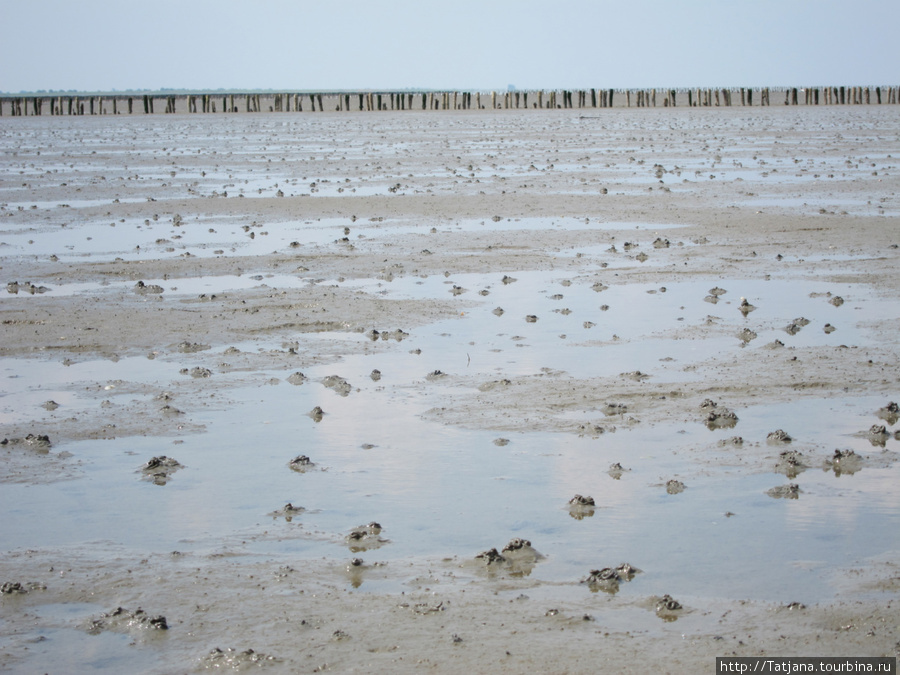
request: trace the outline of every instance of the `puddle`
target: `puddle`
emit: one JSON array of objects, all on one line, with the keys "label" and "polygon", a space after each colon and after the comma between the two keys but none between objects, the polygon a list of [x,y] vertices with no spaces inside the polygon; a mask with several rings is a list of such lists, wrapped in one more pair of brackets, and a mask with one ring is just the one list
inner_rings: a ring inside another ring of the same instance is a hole
[{"label": "puddle", "polygon": [[[595,438],[545,433],[510,434],[507,446],[496,446],[497,433],[456,429],[420,420],[421,404],[384,391],[384,380],[396,381],[398,374],[390,371],[376,384],[349,366],[353,362],[307,369],[306,384],[232,388],[227,400],[190,416],[209,431],[179,439],[139,438],[71,443],[65,447],[85,464],[83,479],[44,486],[4,485],[4,540],[9,548],[57,546],[102,539],[143,550],[211,552],[226,542],[244,552],[344,559],[352,556],[344,537],[354,527],[374,520],[382,524],[386,545],[358,554],[369,562],[453,556],[462,562],[515,536],[529,539],[547,558],[532,572],[536,578],[562,583],[575,581],[591,569],[627,561],[645,571],[638,589],[623,588],[623,594],[664,593],[674,587],[689,595],[717,594],[769,600],[790,596],[810,603],[830,596],[829,570],[900,545],[900,505],[893,489],[900,465],[866,467],[854,474],[837,476],[822,467],[837,446],[876,459],[883,453],[857,434],[869,427],[880,398],[810,402],[743,409],[735,432],[757,441],[779,426],[795,436],[794,446],[810,458],[811,467],[793,480],[803,489],[799,499],[772,499],[765,491],[790,481],[776,471],[736,475],[729,467],[692,471],[689,450],[699,446],[722,455],[716,443],[726,432],[711,432],[701,423],[625,429]],[[144,461],[161,453],[174,457],[184,465],[164,487],[140,479],[137,471]],[[565,503],[574,493],[594,495],[598,505],[594,515],[577,521],[570,516]],[[315,380],[336,371],[358,388],[344,398]],[[313,459],[316,468],[302,474],[288,470],[287,461],[301,453]],[[289,522],[268,515],[288,502],[307,508]],[[683,494],[666,494],[665,480],[689,472]],[[747,542],[757,542],[770,573],[761,576]],[[614,461],[630,469],[616,481],[606,471]],[[303,413],[318,405],[327,413],[319,424]],[[398,589],[396,581],[365,586],[361,590]],[[887,450],[897,452],[897,441],[888,440]],[[39,532],[26,525],[41,521]],[[774,465],[780,447],[771,450]]]},{"label": "puddle", "polygon": [[110,609],[84,603],[42,605],[29,612],[37,615],[39,621],[44,624],[40,631],[29,631],[19,632],[9,641],[15,652],[27,654],[27,669],[18,670],[14,661],[10,672],[34,673],[89,672],[125,672],[148,671],[158,664],[159,657],[154,649],[146,649],[136,643],[132,635],[104,631],[92,635],[76,625],[84,623]]}]

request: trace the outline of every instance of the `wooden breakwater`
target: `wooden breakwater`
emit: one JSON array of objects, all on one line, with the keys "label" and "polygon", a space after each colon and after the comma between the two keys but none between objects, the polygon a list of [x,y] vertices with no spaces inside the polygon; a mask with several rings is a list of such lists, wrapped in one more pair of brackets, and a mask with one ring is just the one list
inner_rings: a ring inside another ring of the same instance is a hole
[{"label": "wooden breakwater", "polygon": [[151,93],[138,95],[118,94],[0,96],[0,116],[12,117],[49,115],[60,116],[178,113],[229,113],[359,111],[547,109],[592,109],[615,108],[768,106],[781,103],[787,106],[852,105],[899,104],[900,87],[886,86],[829,87],[795,88],[647,89],[598,89],[471,92],[461,91],[433,91],[403,92],[391,91],[299,93],[207,93],[168,95]]}]

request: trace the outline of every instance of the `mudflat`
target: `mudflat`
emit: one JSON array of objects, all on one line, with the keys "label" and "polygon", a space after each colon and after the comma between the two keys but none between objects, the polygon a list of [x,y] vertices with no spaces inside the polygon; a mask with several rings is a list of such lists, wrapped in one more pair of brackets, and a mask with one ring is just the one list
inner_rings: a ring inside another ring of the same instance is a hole
[{"label": "mudflat", "polygon": [[0,122],[0,369],[4,378],[0,406],[0,669],[11,672],[192,672],[263,667],[267,672],[709,671],[718,656],[897,656],[900,651],[900,463],[900,347],[900,123],[894,106],[566,110],[3,118]]}]

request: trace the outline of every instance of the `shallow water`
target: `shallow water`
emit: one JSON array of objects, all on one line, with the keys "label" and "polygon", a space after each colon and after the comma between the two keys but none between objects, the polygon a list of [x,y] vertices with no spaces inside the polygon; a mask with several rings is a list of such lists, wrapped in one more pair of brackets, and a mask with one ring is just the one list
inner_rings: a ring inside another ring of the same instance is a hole
[{"label": "shallow water", "polygon": [[[778,338],[788,347],[868,343],[865,321],[892,310],[895,301],[865,295],[865,288],[812,282],[731,281],[717,306],[704,301],[710,283],[684,282],[661,288],[642,284],[613,285],[598,293],[586,280],[550,272],[521,272],[507,285],[496,275],[460,275],[348,281],[346,287],[396,298],[443,298],[455,284],[466,287],[459,317],[416,328],[403,342],[370,341],[366,335],[329,333],[300,336],[297,351],[315,353],[317,343],[345,342],[345,355],[334,363],[302,369],[309,380],[298,387],[285,382],[288,372],[214,373],[216,383],[230,386],[210,395],[189,419],[206,431],[176,438],[142,437],[74,442],[53,449],[73,453],[83,473],[79,479],[46,485],[5,485],[1,497],[7,547],[52,547],[99,540],[150,551],[215,551],[223,548],[285,556],[344,558],[352,555],[343,538],[353,527],[376,520],[390,543],[361,555],[369,562],[452,557],[461,563],[514,537],[528,538],[546,557],[531,574],[551,582],[573,582],[592,569],[628,561],[647,573],[619,592],[723,596],[811,602],[831,597],[830,570],[897,547],[900,511],[892,486],[898,478],[898,465],[838,476],[821,468],[837,447],[876,457],[882,452],[859,434],[873,424],[881,399],[801,400],[789,405],[745,407],[735,429],[711,431],[700,422],[641,425],[594,437],[535,432],[506,434],[449,427],[421,419],[436,391],[472,386],[429,382],[426,376],[436,370],[482,383],[503,377],[535,376],[547,369],[598,378],[638,369],[658,381],[685,381],[684,368],[703,359],[759,348]],[[149,396],[117,392],[120,383],[140,383],[164,390],[179,368],[192,366],[192,354],[73,363],[3,360],[7,394],[0,402],[0,421],[74,414],[96,401],[78,390],[102,390],[112,406],[125,405]],[[783,474],[738,472],[739,462],[714,463],[697,474],[695,449],[720,457],[741,453],[715,444],[737,433],[757,443],[775,428],[787,429],[816,464],[797,479],[803,490],[798,500],[770,498],[765,491],[790,481]],[[172,455],[185,465],[164,487],[140,480],[138,469],[150,456]],[[674,340],[680,330],[702,325],[712,313],[728,328],[719,336]],[[575,493],[592,495],[598,503],[593,516],[578,520],[571,517],[565,503]],[[346,378],[354,390],[342,397],[319,382],[332,373]],[[312,457],[317,469],[302,474],[289,470],[287,462],[300,453]],[[309,509],[289,522],[268,515],[288,502]],[[665,493],[665,480],[687,474],[688,490],[675,496]],[[759,307],[746,318],[737,310],[737,293],[745,293]],[[399,590],[398,580],[364,582],[359,590]],[[798,314],[812,322],[794,336],[783,329]],[[281,343],[262,341],[236,345],[243,351],[279,348]],[[60,410],[35,415],[33,410],[50,398],[61,404]],[[616,481],[605,472],[613,461],[631,469]],[[751,325],[760,336],[746,345],[736,334]],[[844,294],[848,301],[839,308],[828,303],[828,292]],[[305,414],[316,405],[327,412],[318,424]],[[216,279],[216,293],[243,278]],[[820,329],[828,321],[841,328],[830,336]],[[760,583],[759,558],[766,560],[766,583]],[[368,377],[375,367],[383,373],[378,383]],[[535,324],[524,320],[531,311],[540,317]],[[501,317],[491,311],[499,304],[507,310]],[[295,280],[268,278],[274,285]],[[571,316],[552,311],[571,307]],[[610,422],[596,413],[593,422]]]},{"label": "shallow water", "polygon": [[[339,365],[305,369],[310,381],[300,386],[263,384],[236,388],[191,420],[206,425],[206,432],[177,439],[137,438],[70,443],[64,447],[82,462],[82,478],[49,485],[6,485],[3,490],[4,540],[9,548],[62,546],[88,541],[113,542],[141,550],[211,552],[224,548],[297,557],[350,558],[344,537],[353,527],[374,520],[382,524],[388,545],[360,554],[369,562],[455,556],[462,562],[515,536],[528,538],[547,557],[531,574],[553,582],[572,582],[593,569],[628,561],[647,573],[621,592],[722,596],[812,602],[831,597],[830,570],[896,547],[900,513],[894,489],[898,468],[865,468],[856,474],[837,476],[821,467],[836,446],[876,458],[882,451],[858,435],[872,423],[879,400],[810,401],[742,409],[735,430],[710,431],[700,423],[626,428],[594,438],[544,433],[508,434],[509,445],[494,445],[498,433],[450,428],[418,419],[421,404],[386,391],[411,375],[386,366],[382,381],[373,384],[360,370],[369,367],[351,359]],[[718,456],[741,453],[715,445],[735,432],[757,440],[776,427],[803,439],[796,447],[812,457],[814,466],[794,479],[804,490],[798,500],[770,498],[764,491],[790,481],[780,473],[745,474],[732,467],[710,467],[698,476],[691,471],[688,450],[699,446]],[[175,457],[185,466],[163,487],[141,480],[137,471],[145,460],[160,453]],[[575,521],[565,506],[574,493],[594,495],[598,506],[593,516]],[[360,389],[343,398],[314,381],[336,370]],[[288,470],[287,460],[301,453],[314,459],[317,469],[301,474]],[[310,509],[289,522],[268,515],[288,502]],[[664,482],[690,472],[685,493],[667,495]],[[395,581],[363,583],[361,590],[398,590]],[[605,473],[612,461],[630,469],[617,481]],[[319,424],[303,414],[317,404],[328,413]],[[766,560],[765,583],[760,583],[759,558]]]}]

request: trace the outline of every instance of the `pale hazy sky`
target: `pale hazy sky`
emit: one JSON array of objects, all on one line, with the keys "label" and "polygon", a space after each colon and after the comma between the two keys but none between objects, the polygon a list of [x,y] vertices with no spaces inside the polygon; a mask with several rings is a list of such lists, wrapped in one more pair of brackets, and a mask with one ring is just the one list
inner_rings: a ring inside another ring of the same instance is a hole
[{"label": "pale hazy sky", "polygon": [[75,90],[101,91],[162,88],[299,90],[428,88],[468,90],[558,88],[874,85],[900,85],[900,0],[316,0],[0,0],[0,91]]}]

